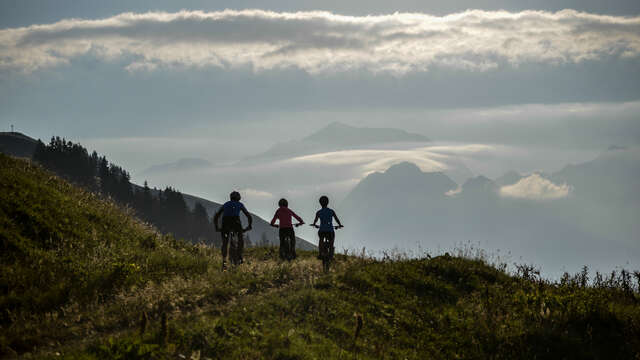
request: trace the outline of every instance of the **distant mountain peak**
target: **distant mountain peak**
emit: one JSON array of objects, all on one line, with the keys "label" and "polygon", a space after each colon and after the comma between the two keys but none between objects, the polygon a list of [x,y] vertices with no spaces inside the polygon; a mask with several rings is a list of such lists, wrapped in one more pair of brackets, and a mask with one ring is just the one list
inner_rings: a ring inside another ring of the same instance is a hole
[{"label": "distant mountain peak", "polygon": [[392,142],[426,142],[430,140],[422,135],[408,132],[400,129],[390,128],[356,127],[335,121],[303,139],[305,141],[317,142],[342,146],[370,144]]},{"label": "distant mountain peak", "polygon": [[516,183],[521,179],[524,177],[524,176],[517,172],[513,170],[508,171],[508,172],[496,179],[495,178],[495,183],[500,186],[511,185]]},{"label": "distant mountain peak", "polygon": [[393,165],[388,168],[385,172],[385,174],[399,174],[406,175],[421,174],[422,170],[414,163],[408,161],[404,161]]},{"label": "distant mountain peak", "polygon": [[429,142],[428,138],[422,135],[408,132],[404,130],[391,128],[380,128],[358,127],[353,126],[336,121],[334,121],[306,137],[299,140],[277,143],[263,153],[245,159],[245,161],[251,161],[262,160],[266,158],[275,159],[295,156],[306,155],[329,151],[334,151],[359,148],[377,144],[402,143]]},{"label": "distant mountain peak", "polygon": [[615,151],[622,150],[626,150],[629,148],[626,146],[612,145],[608,147],[607,151]]},{"label": "distant mountain peak", "polygon": [[330,123],[324,128],[333,129],[340,129],[349,128],[353,128],[353,127],[338,121],[334,121]]},{"label": "distant mountain peak", "polygon": [[482,175],[480,175],[469,179],[462,185],[461,190],[462,195],[491,195],[496,187],[496,183],[490,179]]},{"label": "distant mountain peak", "polygon": [[490,179],[485,176],[481,175],[468,179],[463,185],[463,188],[468,188],[482,186],[492,183]]}]

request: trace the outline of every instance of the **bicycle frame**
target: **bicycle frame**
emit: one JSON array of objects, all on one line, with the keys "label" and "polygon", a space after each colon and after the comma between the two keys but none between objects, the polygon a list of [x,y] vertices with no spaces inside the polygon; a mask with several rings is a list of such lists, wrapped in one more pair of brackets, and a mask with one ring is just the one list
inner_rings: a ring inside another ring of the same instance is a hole
[{"label": "bicycle frame", "polygon": [[242,234],[235,230],[233,230],[228,233],[229,258],[231,265],[238,265],[241,263],[242,255],[240,252],[240,241],[243,241]]},{"label": "bicycle frame", "polygon": [[[321,238],[319,244],[319,257],[322,261],[323,266],[323,270],[325,273],[329,272],[330,266],[331,261],[332,263],[335,247],[331,247],[331,241],[326,238]],[[336,231],[344,226],[333,226]],[[316,225],[310,224],[313,227],[320,228]]]},{"label": "bicycle frame", "polygon": [[294,256],[293,242],[291,237],[292,236],[288,235],[283,238],[283,242],[281,245],[280,251],[280,255],[281,259],[286,260],[293,260]]}]

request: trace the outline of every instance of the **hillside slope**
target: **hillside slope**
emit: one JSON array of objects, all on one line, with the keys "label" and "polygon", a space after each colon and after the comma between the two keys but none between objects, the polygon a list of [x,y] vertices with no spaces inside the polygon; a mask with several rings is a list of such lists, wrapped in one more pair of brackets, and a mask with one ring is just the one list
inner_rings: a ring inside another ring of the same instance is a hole
[{"label": "hillside slope", "polygon": [[33,156],[36,146],[36,141],[32,138],[18,132],[0,132],[0,153],[8,154],[19,157],[23,157],[30,158]]},{"label": "hillside slope", "polygon": [[188,277],[207,270],[206,259],[185,244],[168,237],[161,236],[115,204],[100,199],[92,193],[73,186],[47,171],[27,161],[14,159],[0,154],[0,283],[0,324],[3,330],[0,336],[0,351],[5,354],[30,350],[53,341],[59,341],[74,334],[51,319],[67,312],[69,306],[85,306],[106,302],[113,298],[118,291],[153,281],[160,281],[179,272]]},{"label": "hillside slope", "polygon": [[157,358],[294,359],[356,358],[363,359],[538,358],[633,358],[640,355],[640,293],[629,272],[595,276],[590,283],[587,272],[555,284],[539,279],[532,269],[522,266],[517,277],[482,261],[446,255],[410,260],[395,256],[377,260],[358,256],[338,255],[331,273],[323,275],[313,253],[301,251],[299,259],[291,263],[279,263],[274,248],[250,248],[244,265],[221,273],[219,252],[161,237],[117,207],[72,186],[32,164],[0,155],[0,239],[2,246],[0,291],[0,357],[139,359]]},{"label": "hillside slope", "polygon": [[[37,142],[36,140],[26,135],[20,133],[0,132],[0,152],[11,156],[33,158],[34,152]],[[278,246],[279,240],[277,230],[270,226],[268,222],[255,214],[252,214],[254,219],[253,230],[247,235],[250,237],[252,244],[261,244],[265,238],[269,245]],[[221,204],[188,194],[182,194],[191,211],[195,208],[196,203],[201,203],[206,209],[210,219]],[[317,247],[310,242],[298,237],[296,247],[303,250],[312,250]],[[134,184],[130,185],[136,190],[143,190],[141,186]],[[159,228],[163,228],[164,223],[158,224],[154,224]],[[157,198],[159,192],[155,190],[154,194]]]}]

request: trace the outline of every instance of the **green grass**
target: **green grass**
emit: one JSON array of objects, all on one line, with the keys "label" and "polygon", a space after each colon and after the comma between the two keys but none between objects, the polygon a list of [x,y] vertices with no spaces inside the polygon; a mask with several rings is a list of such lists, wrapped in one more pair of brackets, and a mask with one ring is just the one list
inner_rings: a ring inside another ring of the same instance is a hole
[{"label": "green grass", "polygon": [[[0,238],[2,245],[0,355],[45,358],[175,358],[181,355],[194,359],[324,359],[331,358],[368,359],[539,358],[543,359],[640,358],[640,295],[628,272],[588,281],[586,272],[554,283],[541,279],[524,265],[516,275],[479,259],[445,256],[417,259],[394,258],[376,259],[353,255],[339,255],[330,274],[323,274],[314,253],[300,251],[298,259],[290,263],[279,263],[277,248],[247,248],[246,263],[227,272],[220,272],[221,258],[218,250],[200,246],[194,246],[160,235],[117,206],[78,189],[26,162],[0,156]],[[359,337],[355,339],[355,313],[362,315],[364,322]]]}]

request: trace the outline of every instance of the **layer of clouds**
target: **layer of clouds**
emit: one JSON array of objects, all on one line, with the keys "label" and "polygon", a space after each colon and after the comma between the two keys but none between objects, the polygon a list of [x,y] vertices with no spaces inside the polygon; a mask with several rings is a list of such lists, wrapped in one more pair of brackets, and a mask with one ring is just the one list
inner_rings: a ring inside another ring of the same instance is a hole
[{"label": "layer of clouds", "polygon": [[265,191],[250,188],[246,188],[244,189],[240,189],[239,192],[244,195],[243,196],[244,198],[255,199],[271,199],[275,196],[272,193]]},{"label": "layer of clouds", "polygon": [[543,177],[535,173],[522,179],[514,184],[501,187],[499,191],[500,195],[504,197],[519,199],[534,200],[539,201],[560,199],[569,196],[571,188],[568,184],[562,184],[558,185]]},{"label": "layer of clouds", "polygon": [[296,165],[310,164],[316,166],[333,166],[348,167],[356,169],[355,177],[363,178],[374,172],[383,172],[393,165],[407,161],[416,165],[424,172],[444,172],[454,180],[458,182],[462,182],[473,175],[464,163],[465,156],[471,156],[481,153],[496,151],[494,147],[488,145],[464,144],[457,145],[443,145],[403,149],[399,148],[343,150],[296,157],[284,161]]},{"label": "layer of clouds", "polygon": [[[499,151],[499,149],[486,145],[454,145],[436,144],[431,151],[429,147],[411,147],[396,144],[385,148],[337,151],[244,165],[213,166],[208,168],[199,168],[187,171],[170,171],[145,175],[132,173],[132,181],[140,183],[148,179],[149,186],[161,188],[172,186],[183,192],[219,202],[227,201],[229,192],[235,189],[241,192],[245,204],[249,210],[265,219],[269,220],[277,207],[277,200],[284,197],[289,201],[290,207],[307,222],[312,221],[318,206],[318,198],[322,195],[328,195],[333,206],[337,207],[348,193],[365,177],[373,171],[383,172],[391,165],[405,161],[412,161],[424,171],[442,171],[460,182],[473,174],[465,167],[464,160],[469,159],[475,154]],[[313,229],[306,227],[296,229],[296,233],[308,239],[314,239],[316,235]]]},{"label": "layer of clouds", "polygon": [[605,16],[566,10],[557,12],[527,11],[517,12],[472,10],[440,17],[417,13],[401,13],[377,16],[345,16],[324,12],[275,12],[259,10],[225,11],[216,12],[182,11],[175,13],[152,12],[139,14],[125,13],[99,20],[69,19],[50,24],[0,30],[0,69],[30,71],[67,64],[75,58],[90,55],[105,61],[125,60],[128,72],[152,71],[160,67],[216,67],[227,68],[248,67],[255,70],[297,68],[313,73],[359,69],[400,74],[412,71],[426,71],[433,66],[484,71],[508,64],[515,67],[530,62],[561,64],[613,58],[637,58],[640,52],[640,17]]}]

